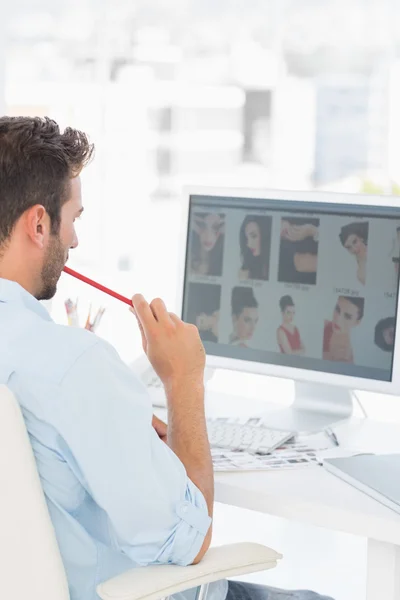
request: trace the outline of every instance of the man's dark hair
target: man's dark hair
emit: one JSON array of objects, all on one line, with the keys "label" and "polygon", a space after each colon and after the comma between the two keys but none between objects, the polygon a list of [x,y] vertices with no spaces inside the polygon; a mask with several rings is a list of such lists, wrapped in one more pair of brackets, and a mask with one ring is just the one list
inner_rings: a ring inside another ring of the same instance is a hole
[{"label": "man's dark hair", "polygon": [[18,220],[26,210],[38,204],[45,208],[50,218],[52,234],[58,234],[60,225],[62,205],[69,199],[70,179],[78,175],[91,159],[94,148],[84,133],[68,127],[63,133],[56,122],[48,118],[14,117],[0,117],[0,247],[8,240]]},{"label": "man's dark hair", "polygon": [[360,297],[344,296],[341,297],[343,298],[351,303],[357,307],[358,311],[358,320],[362,319],[364,315],[364,311],[365,299]]},{"label": "man's dark hair", "polygon": [[284,312],[286,308],[295,306],[292,298],[290,295],[286,295],[282,297],[281,298],[279,302],[281,312]]}]

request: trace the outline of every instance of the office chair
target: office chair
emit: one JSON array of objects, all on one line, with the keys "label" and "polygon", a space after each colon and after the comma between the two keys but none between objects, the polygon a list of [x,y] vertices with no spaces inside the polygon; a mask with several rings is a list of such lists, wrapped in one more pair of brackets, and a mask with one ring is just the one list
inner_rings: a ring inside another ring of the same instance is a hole
[{"label": "office chair", "polygon": [[[17,400],[6,386],[0,384],[0,597],[9,600],[70,600],[68,583],[35,462],[22,414]],[[281,557],[277,552],[262,545],[250,543],[240,543],[211,548],[199,564],[186,567],[167,565],[134,568],[99,585],[96,591],[102,600],[158,600],[199,585],[197,600],[204,600],[209,583],[220,579],[273,568]]]}]

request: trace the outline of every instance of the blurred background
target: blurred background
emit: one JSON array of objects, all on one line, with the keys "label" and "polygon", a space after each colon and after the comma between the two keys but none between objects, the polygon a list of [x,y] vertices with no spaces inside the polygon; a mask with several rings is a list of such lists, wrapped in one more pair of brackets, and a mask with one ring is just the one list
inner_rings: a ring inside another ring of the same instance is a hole
[{"label": "blurred background", "polygon": [[[83,174],[85,214],[77,226],[81,246],[71,254],[71,266],[126,295],[141,292],[150,298],[160,294],[172,309],[175,303],[176,267],[182,251],[179,235],[183,185],[202,184],[246,187],[336,191],[349,193],[400,194],[400,0],[63,0],[0,0],[0,114],[49,116],[61,123],[85,130],[96,145],[96,158]],[[258,514],[237,516],[238,509],[216,507],[216,542],[250,538],[273,545],[285,553],[284,566],[268,577],[269,584],[310,587],[333,595],[336,600],[357,600],[364,597],[365,563],[365,540],[294,524]],[[77,300],[83,326],[90,308],[107,307],[98,334],[112,342],[125,360],[130,361],[141,351],[135,320],[126,307],[63,274],[56,297],[47,305],[56,321],[67,323],[64,302],[68,297]]]},{"label": "blurred background", "polygon": [[[140,290],[149,295],[162,294],[173,308],[175,295],[174,270],[178,260],[181,193],[184,184],[209,184],[230,186],[400,194],[400,2],[392,0],[142,0],[0,0],[0,112],[15,115],[50,115],[63,126],[70,125],[86,131],[96,146],[96,159],[83,175],[85,215],[79,225],[80,245],[71,258],[71,265],[128,295]],[[126,359],[133,354],[132,345],[120,331],[129,315],[112,301],[101,325],[101,333],[115,343]],[[64,275],[59,294],[52,303],[52,311],[60,320],[65,319],[62,297],[70,291],[79,296],[84,313],[91,298],[108,306],[110,302],[75,283],[64,284]]]}]

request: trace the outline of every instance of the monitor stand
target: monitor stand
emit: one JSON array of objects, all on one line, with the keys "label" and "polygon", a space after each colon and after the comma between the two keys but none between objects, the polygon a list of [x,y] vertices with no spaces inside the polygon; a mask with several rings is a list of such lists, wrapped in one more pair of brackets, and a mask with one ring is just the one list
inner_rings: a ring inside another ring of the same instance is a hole
[{"label": "monitor stand", "polygon": [[295,398],[291,407],[282,410],[272,411],[262,416],[267,427],[278,430],[291,431],[298,433],[312,433],[321,431],[347,419],[352,415],[353,408],[352,391],[348,388],[319,384],[295,382]]}]

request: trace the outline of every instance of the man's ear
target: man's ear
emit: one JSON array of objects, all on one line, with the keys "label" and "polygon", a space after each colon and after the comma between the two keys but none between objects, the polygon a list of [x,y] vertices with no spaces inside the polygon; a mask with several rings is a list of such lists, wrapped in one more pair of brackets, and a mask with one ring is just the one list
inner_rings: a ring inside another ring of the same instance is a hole
[{"label": "man's ear", "polygon": [[23,216],[25,232],[33,244],[35,244],[39,249],[45,247],[50,234],[50,218],[45,208],[41,205],[35,205],[26,211]]}]

